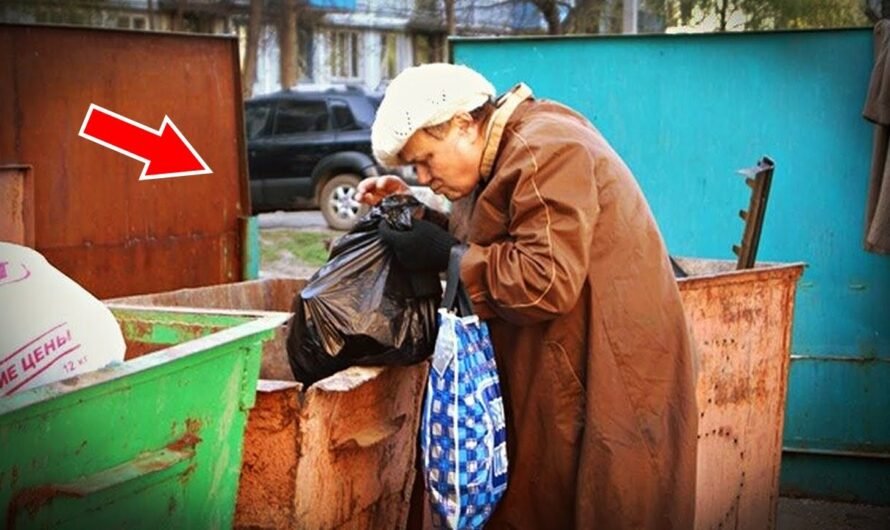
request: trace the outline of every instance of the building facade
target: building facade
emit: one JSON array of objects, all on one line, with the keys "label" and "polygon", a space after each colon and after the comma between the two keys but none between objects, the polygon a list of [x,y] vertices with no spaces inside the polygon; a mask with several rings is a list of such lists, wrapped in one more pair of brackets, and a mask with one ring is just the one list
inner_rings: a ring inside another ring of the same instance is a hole
[{"label": "building facade", "polygon": [[[299,0],[296,5],[298,84],[341,84],[360,85],[371,90],[382,89],[398,72],[411,65],[447,60],[447,35],[444,0]],[[246,54],[252,0],[0,0],[0,22],[71,24],[131,30],[192,32],[236,35],[239,39],[242,63]],[[455,33],[459,35],[501,35],[546,33],[546,24],[539,10],[530,0],[454,0]],[[281,90],[281,46],[279,36],[286,0],[262,0],[261,28],[257,48],[256,78],[251,88],[255,95]],[[574,0],[565,4],[569,10]]]}]

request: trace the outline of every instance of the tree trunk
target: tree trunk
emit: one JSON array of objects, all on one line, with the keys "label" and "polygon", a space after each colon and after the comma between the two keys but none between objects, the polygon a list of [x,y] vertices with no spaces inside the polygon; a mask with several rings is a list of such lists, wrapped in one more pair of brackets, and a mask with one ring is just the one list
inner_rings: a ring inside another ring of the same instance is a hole
[{"label": "tree trunk", "polygon": [[727,23],[727,16],[728,4],[729,0],[722,0],[719,8],[720,24],[719,31],[724,32],[726,31]]},{"label": "tree trunk", "polygon": [[451,58],[450,51],[450,45],[448,41],[448,38],[456,34],[455,5],[455,0],[444,0],[446,21],[446,34],[444,38],[444,60],[450,62]]},{"label": "tree trunk", "polygon": [[296,0],[284,0],[281,5],[282,11],[279,43],[281,63],[280,67],[281,73],[281,89],[289,89],[295,86],[299,78],[299,70],[297,61],[298,57],[297,50],[297,9]]},{"label": "tree trunk", "polygon": [[539,10],[546,21],[549,35],[557,35],[561,34],[562,30],[559,17],[559,11],[557,3],[555,0],[534,0],[534,4]]},{"label": "tree trunk", "polygon": [[242,92],[245,99],[251,97],[253,93],[253,86],[256,80],[257,60],[260,34],[263,26],[263,6],[264,0],[251,0],[248,24],[246,48],[242,72]]},{"label": "tree trunk", "polygon": [[554,3],[551,8],[546,15],[546,20],[548,27],[548,35],[557,35],[561,34],[561,29],[558,10]]},{"label": "tree trunk", "polygon": [[[603,15],[604,6],[602,0],[577,0],[574,6],[569,13],[561,29],[564,33],[583,34],[595,34],[600,33],[600,20]],[[550,24],[548,21],[548,29]]]}]

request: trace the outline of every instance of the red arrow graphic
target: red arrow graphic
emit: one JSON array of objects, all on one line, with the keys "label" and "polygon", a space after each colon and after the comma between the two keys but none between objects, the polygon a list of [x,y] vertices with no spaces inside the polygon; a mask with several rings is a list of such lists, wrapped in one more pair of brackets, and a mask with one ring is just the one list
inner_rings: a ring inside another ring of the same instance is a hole
[{"label": "red arrow graphic", "polygon": [[155,130],[123,116],[110,111],[92,103],[88,110],[78,136],[80,136],[145,163],[139,180],[144,180],[206,174],[213,173],[190,143],[185,138],[169,117],[165,116],[159,130]]}]

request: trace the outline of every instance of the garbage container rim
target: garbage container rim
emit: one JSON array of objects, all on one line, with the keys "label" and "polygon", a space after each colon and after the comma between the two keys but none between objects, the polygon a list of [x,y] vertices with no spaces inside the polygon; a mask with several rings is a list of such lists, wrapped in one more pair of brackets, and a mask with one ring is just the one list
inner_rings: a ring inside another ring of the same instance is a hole
[{"label": "garbage container rim", "polygon": [[126,362],[33,388],[11,396],[0,398],[0,417],[7,414],[48,401],[62,395],[83,390],[89,387],[117,380],[131,375],[149,370],[198,352],[204,351],[254,335],[277,328],[287,322],[292,317],[291,313],[247,310],[210,310],[202,308],[173,308],[154,306],[143,306],[120,304],[106,304],[111,309],[120,309],[130,311],[144,311],[154,313],[214,314],[232,316],[254,317],[255,319],[213,333],[164,348]]},{"label": "garbage container rim", "polygon": [[159,312],[191,314],[198,313],[208,315],[233,316],[240,317],[256,318],[261,320],[269,318],[273,319],[284,318],[283,323],[290,319],[293,314],[289,312],[248,309],[230,309],[182,306],[144,305],[133,303],[122,303],[106,301],[105,304],[108,308],[113,310]]},{"label": "garbage container rim", "polygon": [[290,381],[269,379],[261,379],[258,380],[256,391],[259,393],[274,393],[294,389],[302,390],[302,384],[294,381]]},{"label": "garbage container rim", "polygon": [[[711,284],[716,283],[732,283],[748,281],[753,277],[760,279],[785,277],[789,275],[794,276],[794,280],[799,279],[807,265],[805,262],[758,262],[756,267],[749,269],[736,269],[703,274],[698,274],[676,279],[680,285],[692,285],[704,282]],[[694,260],[714,262],[724,262],[728,260],[717,260],[693,258],[679,258],[683,260]]]},{"label": "garbage container rim", "polygon": [[[124,305],[131,305],[142,306],[146,304],[141,300],[153,298],[157,296],[174,297],[194,292],[201,292],[209,289],[231,287],[265,286],[279,284],[301,284],[305,285],[309,280],[309,276],[278,276],[274,277],[269,277],[203,286],[185,287],[157,293],[151,293],[131,294],[103,299],[102,301],[107,304]],[[158,307],[184,307],[177,305],[171,305],[167,306],[162,302],[150,305]],[[201,306],[202,311],[205,310],[205,306]]]}]

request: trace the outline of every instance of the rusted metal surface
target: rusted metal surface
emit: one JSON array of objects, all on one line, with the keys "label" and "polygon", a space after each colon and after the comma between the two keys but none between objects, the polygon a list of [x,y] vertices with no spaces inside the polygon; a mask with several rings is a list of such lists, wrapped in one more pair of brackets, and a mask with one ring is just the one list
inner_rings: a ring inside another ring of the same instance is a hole
[{"label": "rusted metal surface", "polygon": [[[197,525],[224,528],[232,526],[247,409],[253,404],[261,351],[259,344],[287,319],[286,314],[250,311],[216,311],[192,312],[179,309],[135,308],[118,305],[111,308],[127,339],[170,345],[154,354],[46,385],[0,400],[0,436],[13,451],[0,451],[0,507],[6,510],[6,525],[27,528],[188,528]],[[194,323],[204,322],[204,336],[194,337]]]},{"label": "rusted metal surface", "polygon": [[746,178],[746,183],[752,190],[748,211],[742,210],[739,214],[745,224],[741,246],[733,246],[733,251],[738,256],[737,269],[748,269],[754,267],[762,229],[774,168],[774,162],[767,157],[763,157],[754,168],[741,169],[740,173]]},{"label": "rusted metal surface", "polygon": [[150,343],[135,341],[130,340],[126,342],[125,360],[127,361],[135,359],[162,349],[164,349],[165,345],[152,344]]},{"label": "rusted metal surface", "polygon": [[408,367],[352,368],[310,387],[304,394],[298,383],[260,381],[256,404],[248,419],[234,528],[268,528],[317,530],[341,528],[405,528],[415,474],[416,438],[428,365],[424,363]]},{"label": "rusted metal surface", "polygon": [[7,241],[25,246],[34,247],[34,214],[33,179],[30,166],[18,165],[0,165],[0,241]]},{"label": "rusted metal surface", "polygon": [[[306,283],[306,279],[283,278],[260,280],[198,288],[181,289],[175,291],[113,299],[107,301],[112,302],[148,306],[164,306],[227,309],[233,308],[259,310],[289,312],[294,298]],[[292,372],[282,346],[286,338],[286,326],[281,326],[276,330],[274,339],[265,343],[261,367],[260,377],[269,380],[293,380]],[[139,344],[128,342],[127,358],[139,356],[152,351],[150,343],[145,349]]]},{"label": "rusted metal surface", "polygon": [[260,380],[255,405],[249,415],[245,437],[234,524],[235,528],[270,528],[283,529],[293,527],[294,518],[297,467],[300,457],[300,418],[299,409],[301,386],[297,383],[269,385],[268,381]]},{"label": "rusted metal surface", "polygon": [[198,435],[201,428],[201,421],[193,418],[186,418],[186,431],[184,435],[166,446],[167,451],[182,452],[193,451],[196,445],[201,442],[201,438]]},{"label": "rusted metal surface", "polygon": [[696,528],[700,530],[722,528],[761,530],[775,528],[787,380],[790,356],[791,329],[796,285],[803,269],[802,265],[767,266],[736,272],[726,272],[734,266],[731,262],[713,262],[701,260],[678,260],[683,269],[691,273],[690,277],[679,280],[679,287],[698,355],[697,397],[699,408],[698,476],[696,495]]},{"label": "rusted metal surface", "polygon": [[301,278],[271,278],[266,279],[196,288],[179,289],[174,291],[124,297],[107,300],[109,302],[148,306],[192,307],[222,309],[245,309],[267,311],[289,311],[295,296],[306,284],[308,280]]},{"label": "rusted metal surface", "polygon": [[[337,374],[305,390],[293,380],[285,350],[285,327],[279,328],[279,336],[265,345],[255,404],[248,417],[234,528],[324,529],[345,528],[406,528],[415,474],[416,442],[428,365],[381,368],[354,368]],[[128,304],[287,311],[307,280],[303,279],[268,279],[117,299]]]},{"label": "rusted metal surface", "polygon": [[68,490],[63,487],[55,486],[39,486],[20,491],[9,503],[7,507],[5,528],[9,530],[14,530],[16,527],[16,520],[21,512],[26,511],[33,516],[36,513],[45,505],[51,502],[54,498],[61,497],[81,497],[82,495]]},{"label": "rusted metal surface", "polygon": [[298,466],[294,496],[296,503],[295,518],[290,527],[304,529],[367,528],[385,528],[400,529],[406,527],[415,475],[415,459],[421,407],[429,366],[427,362],[410,366],[379,369],[353,368],[335,375],[309,388],[302,403],[301,454]]},{"label": "rusted metal surface", "polygon": [[[101,298],[236,281],[242,278],[242,240],[238,219],[249,213],[243,139],[236,39],[226,38],[55,27],[0,25],[0,115],[4,121],[0,131],[0,163],[28,164],[34,166],[35,246],[56,266]],[[167,114],[212,169],[213,174],[139,182],[141,163],[78,136],[79,129],[91,102],[157,130]]]},{"label": "rusted metal surface", "polygon": [[17,526],[16,522],[20,513],[26,510],[32,517],[43,507],[51,503],[54,499],[63,497],[82,498],[93,493],[115,487],[146,475],[169,469],[178,463],[192,459],[195,455],[195,446],[202,440],[197,435],[199,423],[189,423],[187,433],[164,449],[147,453],[121,465],[82,478],[74,482],[36,486],[19,491],[8,505],[6,517],[7,527],[11,530]]}]

